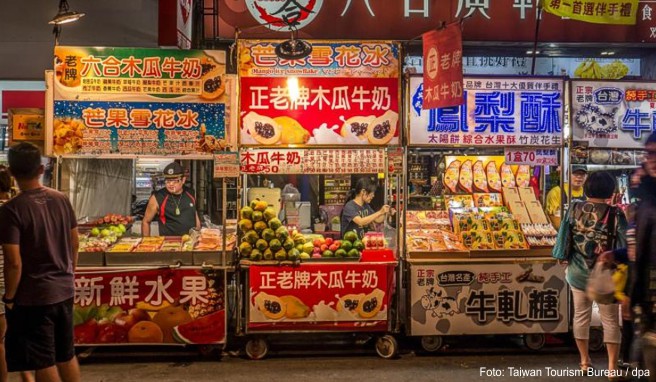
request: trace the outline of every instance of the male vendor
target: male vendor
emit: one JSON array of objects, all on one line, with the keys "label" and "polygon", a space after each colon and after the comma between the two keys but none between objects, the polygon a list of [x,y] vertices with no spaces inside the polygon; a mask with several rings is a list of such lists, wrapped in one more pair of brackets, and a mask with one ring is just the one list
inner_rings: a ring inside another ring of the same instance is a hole
[{"label": "male vendor", "polygon": [[142,236],[150,236],[150,224],[157,213],[158,217],[159,236],[181,236],[189,233],[190,228],[200,229],[201,223],[196,208],[196,201],[191,190],[184,186],[186,179],[184,175],[184,170],[179,163],[173,162],[165,167],[164,174],[166,187],[154,193],[149,199],[142,223]]}]

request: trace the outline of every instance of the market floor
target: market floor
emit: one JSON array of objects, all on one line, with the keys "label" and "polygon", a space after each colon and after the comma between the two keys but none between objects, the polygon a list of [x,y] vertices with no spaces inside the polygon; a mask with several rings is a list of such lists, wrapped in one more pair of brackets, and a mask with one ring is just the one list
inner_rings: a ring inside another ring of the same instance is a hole
[{"label": "market floor", "polygon": [[[396,360],[383,360],[372,353],[362,352],[346,356],[342,355],[300,356],[296,354],[272,354],[264,360],[252,361],[225,353],[219,362],[193,354],[174,351],[167,355],[146,354],[133,352],[122,354],[114,349],[111,353],[100,352],[82,360],[82,381],[90,382],[128,381],[153,382],[253,381],[302,380],[316,382],[342,380],[373,381],[385,382],[390,381],[456,381],[460,382],[485,380],[510,381],[523,379],[512,372],[538,372],[542,377],[530,377],[535,381],[550,381],[564,378],[568,381],[606,381],[608,378],[568,377],[549,376],[549,373],[564,373],[578,369],[578,356],[574,350],[567,348],[559,348],[533,353],[517,349],[506,349],[487,351],[448,351],[437,354],[424,354],[406,351]],[[600,371],[604,366],[604,353],[597,353],[593,355],[594,364]],[[9,381],[18,381],[17,376],[12,376]]]}]

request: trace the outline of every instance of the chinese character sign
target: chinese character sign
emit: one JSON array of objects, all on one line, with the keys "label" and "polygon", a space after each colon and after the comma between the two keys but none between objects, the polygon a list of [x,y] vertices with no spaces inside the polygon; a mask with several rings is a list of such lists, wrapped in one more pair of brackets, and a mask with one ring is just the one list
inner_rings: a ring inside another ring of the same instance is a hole
[{"label": "chinese character sign", "polygon": [[250,305],[249,309],[248,326],[250,330],[343,330],[347,329],[382,330],[387,327],[389,305],[394,286],[393,278],[394,264],[371,264],[363,263],[341,264],[314,264],[304,263],[299,267],[250,266],[249,273]]},{"label": "chinese character sign", "polygon": [[371,174],[384,172],[385,166],[385,156],[383,150],[370,148],[357,150],[339,149],[314,149],[310,150],[298,149],[273,149],[241,150],[240,155],[240,172],[247,174]]},{"label": "chinese character sign", "polygon": [[504,263],[460,265],[455,264],[431,265],[412,265],[410,269],[411,275],[411,331],[413,335],[451,335],[470,334],[551,333],[566,332],[568,328],[568,292],[564,275],[564,270],[551,261],[528,264],[518,264]]},{"label": "chinese character sign", "polygon": [[74,318],[75,344],[157,344],[161,343],[204,344],[224,343],[226,334],[225,315],[224,274],[221,270],[204,272],[190,269],[171,269],[133,270],[126,269],[113,271],[99,270],[77,271],[75,279]]},{"label": "chinese character sign", "polygon": [[424,100],[434,89],[424,89],[421,77],[410,77],[410,126],[409,141],[411,145],[454,146],[561,146],[563,142],[563,96],[564,82],[559,79],[487,78],[464,78],[464,90],[465,104],[459,106],[426,110],[422,109]]},{"label": "chinese character sign", "polygon": [[425,65],[423,79],[423,109],[430,109],[457,106],[464,102],[463,94],[462,35],[460,21],[447,25],[444,29],[430,31],[423,35],[423,61]]},{"label": "chinese character sign", "polygon": [[560,17],[565,17],[586,22],[600,24],[609,24],[632,25],[636,24],[636,17],[638,9],[638,0],[597,0],[575,1],[551,0],[545,0],[543,3],[543,9],[548,12]]},{"label": "chinese character sign", "polygon": [[380,145],[399,144],[399,46],[388,42],[368,43],[313,43],[311,56],[297,60],[285,60],[275,56],[275,47],[278,42],[257,42],[241,41],[239,47],[240,96],[242,115],[240,121],[242,146],[334,145]]},{"label": "chinese character sign", "polygon": [[516,165],[547,166],[558,166],[559,162],[559,150],[555,148],[537,149],[532,149],[522,148],[518,149],[508,148],[504,148],[505,164]]},{"label": "chinese character sign", "polygon": [[91,155],[106,154],[183,155],[188,154],[211,153],[224,147],[225,128],[224,123],[225,105],[218,103],[95,102],[81,101],[55,101],[53,129],[53,153],[58,154]]},{"label": "chinese character sign", "polygon": [[571,87],[573,134],[573,140],[588,142],[590,147],[613,148],[643,148],[646,139],[656,128],[656,83],[652,82],[573,81]]}]

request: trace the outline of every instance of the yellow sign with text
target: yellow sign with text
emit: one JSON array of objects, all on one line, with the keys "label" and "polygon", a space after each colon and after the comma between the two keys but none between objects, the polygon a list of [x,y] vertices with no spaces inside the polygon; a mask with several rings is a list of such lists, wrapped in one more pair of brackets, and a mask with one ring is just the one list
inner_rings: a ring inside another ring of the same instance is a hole
[{"label": "yellow sign with text", "polygon": [[636,24],[636,17],[639,0],[569,0],[543,0],[543,9],[548,12],[558,16],[570,18],[576,20],[592,23],[606,24],[632,25]]}]

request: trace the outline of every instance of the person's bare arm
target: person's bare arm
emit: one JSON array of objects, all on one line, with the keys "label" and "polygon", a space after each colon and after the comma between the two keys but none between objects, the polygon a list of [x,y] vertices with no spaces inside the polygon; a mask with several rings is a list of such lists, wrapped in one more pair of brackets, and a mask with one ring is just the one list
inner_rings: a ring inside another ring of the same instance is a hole
[{"label": "person's bare arm", "polygon": [[71,228],[71,242],[72,252],[73,268],[74,272],[77,267],[78,262],[79,242],[79,236],[77,228],[73,228],[72,230]]},{"label": "person's bare arm", "polygon": [[4,263],[5,295],[8,299],[12,299],[15,297],[19,284],[22,272],[22,263],[20,255],[20,247],[16,244],[3,244]]},{"label": "person's bare arm", "polygon": [[150,236],[150,225],[153,219],[157,212],[158,208],[158,204],[155,196],[151,196],[148,202],[144,215],[141,225],[142,236]]},{"label": "person's bare arm", "polygon": [[195,228],[196,230],[200,230],[201,228],[201,220],[200,220],[198,212],[197,211],[195,215],[196,217],[196,224]]},{"label": "person's bare arm", "polygon": [[368,225],[374,222],[378,223],[382,223],[384,221],[386,213],[389,211],[389,206],[385,205],[378,211],[371,215],[364,217],[357,216],[353,218],[353,222],[354,222],[359,226],[363,227]]}]

